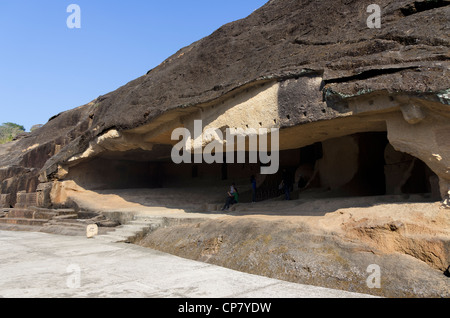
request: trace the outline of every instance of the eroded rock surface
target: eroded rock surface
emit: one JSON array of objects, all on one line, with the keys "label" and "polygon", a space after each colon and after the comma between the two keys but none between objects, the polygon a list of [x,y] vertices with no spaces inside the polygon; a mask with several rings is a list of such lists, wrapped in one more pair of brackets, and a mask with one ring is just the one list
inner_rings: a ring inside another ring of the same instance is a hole
[{"label": "eroded rock surface", "polygon": [[[265,84],[264,91],[276,99],[250,114],[246,125],[268,127],[286,128],[345,117],[367,116],[365,128],[355,123],[344,123],[345,131],[339,132],[324,128],[326,136],[311,136],[306,140],[296,141],[296,146],[368,129],[376,130],[385,123],[391,143],[400,151],[407,152],[425,161],[440,179],[442,197],[446,200],[449,181],[449,156],[446,144],[450,80],[448,65],[449,51],[449,1],[378,1],[382,11],[382,28],[370,29],[367,24],[369,2],[353,1],[298,1],[273,0],[244,19],[225,25],[209,36],[179,51],[153,70],[113,92],[100,97],[88,104],[55,116],[43,127],[26,137],[11,144],[0,147],[2,193],[11,193],[13,197],[18,190],[35,191],[37,184],[37,171],[41,169],[40,181],[45,182],[63,179],[70,168],[87,156],[94,157],[106,150],[121,151],[136,149],[150,150],[166,144],[172,144],[167,133],[172,128],[189,125],[184,119],[207,107],[219,107],[224,100],[232,109],[240,103],[232,101],[246,91]],[[241,122],[231,115],[225,119],[230,127]],[[286,148],[295,146],[286,143]]]},{"label": "eroded rock surface", "polygon": [[[358,292],[387,297],[450,297],[448,277],[444,275],[450,255],[449,227],[450,217],[438,204],[416,203],[407,205],[385,204],[363,208],[340,209],[325,214],[319,212],[339,203],[331,200],[327,203],[316,201],[293,208],[282,203],[277,206],[284,210],[267,215],[257,213],[261,208],[251,207],[253,215],[237,208],[235,215],[207,221],[199,221],[197,225],[181,225],[158,229],[136,243],[187,258],[210,263],[254,274],[300,283]],[[374,288],[371,276],[374,266],[379,270],[379,286]],[[314,211],[314,203],[320,207]],[[353,201],[356,206],[362,202]]]},{"label": "eroded rock surface", "polygon": [[[87,104],[52,117],[46,125],[10,143],[0,146],[0,204],[6,208],[15,207],[18,192],[37,193],[35,202],[44,207],[68,207],[78,204],[70,194],[90,195],[92,191],[102,192],[130,188],[158,188],[195,187],[206,193],[235,180],[243,191],[242,201],[249,200],[248,178],[259,171],[260,165],[176,165],[171,161],[172,131],[177,128],[193,129],[195,120],[202,120],[203,129],[216,128],[222,131],[230,128],[279,129],[282,168],[288,168],[298,184],[301,175],[309,177],[307,186],[329,196],[399,195],[420,194],[432,203],[440,200],[445,208],[450,206],[450,61],[450,6],[448,1],[378,0],[377,4],[382,8],[382,26],[378,29],[369,29],[367,8],[373,1],[342,0],[328,1],[290,0],[272,0],[247,18],[225,25],[209,36],[182,49],[145,75]],[[306,283],[313,277],[318,284],[366,292],[363,283],[368,261],[381,265],[391,274],[384,295],[403,295],[448,296],[443,286],[449,283],[439,276],[448,264],[448,234],[445,230],[446,223],[432,228],[442,235],[430,241],[429,213],[437,206],[428,206],[422,210],[422,224],[404,217],[389,219],[389,208],[381,216],[346,220],[343,227],[335,228],[336,235],[325,230],[327,223],[320,220],[321,229],[311,233],[301,227],[244,220],[211,221],[193,228],[167,233],[173,240],[165,241],[155,233],[154,242],[160,241],[170,252],[174,239],[187,248],[180,254],[204,260],[222,262],[229,259],[230,267]],[[264,200],[278,196],[279,174],[271,176],[257,176],[259,199]],[[428,278],[426,287],[414,278],[414,268],[421,268]],[[216,193],[211,201],[201,202],[202,212],[217,204]],[[148,199],[128,196],[136,208]],[[173,202],[160,193],[161,202],[169,207]],[[207,139],[193,147],[205,147],[215,140]],[[177,233],[190,234],[196,241],[177,237]],[[399,284],[405,277],[411,281],[410,285]],[[102,207],[102,201],[91,203]],[[222,233],[217,227],[228,229]]]}]

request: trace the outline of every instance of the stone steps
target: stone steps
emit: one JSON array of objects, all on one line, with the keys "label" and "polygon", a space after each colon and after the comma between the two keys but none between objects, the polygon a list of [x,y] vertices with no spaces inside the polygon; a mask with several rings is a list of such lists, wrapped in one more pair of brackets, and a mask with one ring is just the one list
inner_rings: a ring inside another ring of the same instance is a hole
[{"label": "stone steps", "polygon": [[35,207],[30,207],[27,209],[33,210],[39,212],[47,212],[56,213],[58,216],[70,214],[76,214],[75,210],[73,209],[50,209]]},{"label": "stone steps", "polygon": [[3,218],[0,218],[0,224],[6,224],[23,225],[38,226],[42,226],[50,220],[46,219],[40,219],[20,218],[16,218],[18,217],[12,218],[7,217]]},{"label": "stone steps", "polygon": [[39,211],[27,209],[12,209],[12,210],[8,212],[8,218],[18,218],[39,219],[46,219],[48,220],[58,215],[56,212]]},{"label": "stone steps", "polygon": [[87,226],[90,224],[98,224],[99,228],[99,233],[104,234],[110,230],[109,226],[114,227],[116,222],[113,222],[98,213],[92,212],[85,212],[81,211],[77,212],[73,209],[50,209],[35,207],[20,207],[16,208],[0,208],[0,229],[12,231],[36,231],[67,235],[86,235]]},{"label": "stone steps", "polygon": [[76,222],[74,219],[75,222],[70,222],[70,220],[60,221],[51,220],[44,225],[47,226],[52,226],[56,225],[59,226],[75,228],[80,229],[86,230],[87,224],[83,223]]},{"label": "stone steps", "polygon": [[37,228],[39,230],[43,228],[33,225],[26,225],[14,224],[0,223],[0,230],[7,231],[15,231],[32,232],[36,232]]},{"label": "stone steps", "polygon": [[47,209],[35,207],[20,208],[15,208],[3,209],[2,217],[0,217],[0,224],[10,225],[40,227],[44,226],[54,218],[60,216],[70,215],[71,212],[72,216],[75,212],[73,209],[55,210]]},{"label": "stone steps", "polygon": [[93,212],[77,212],[67,209],[47,222],[42,229],[43,232],[67,235],[74,235],[81,236],[86,235],[88,225],[96,224],[98,227],[99,234],[105,234],[117,225],[116,222],[113,222],[101,214]]},{"label": "stone steps", "polygon": [[104,235],[99,235],[94,238],[100,240],[109,242],[114,243],[122,242],[131,243],[140,237],[155,230],[160,227],[162,227],[164,223],[164,219],[161,217],[135,216],[135,219],[126,224],[116,228],[115,230],[108,233]]}]

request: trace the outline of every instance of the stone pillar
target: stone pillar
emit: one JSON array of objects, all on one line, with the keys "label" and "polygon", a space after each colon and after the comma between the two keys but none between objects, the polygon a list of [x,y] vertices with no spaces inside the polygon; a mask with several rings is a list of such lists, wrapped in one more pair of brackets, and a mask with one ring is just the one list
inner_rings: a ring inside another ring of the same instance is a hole
[{"label": "stone pillar", "polygon": [[345,136],[343,137],[327,140],[322,143],[323,147],[323,158],[318,161],[320,174],[321,186],[329,188],[333,190],[343,186],[352,180],[352,179],[358,171],[358,167],[359,149],[357,141],[351,136]]},{"label": "stone pillar", "polygon": [[48,183],[42,183],[38,185],[37,190],[37,203],[38,207],[46,208],[50,208],[52,204],[50,195],[53,185],[52,181]]},{"label": "stone pillar", "polygon": [[440,115],[435,115],[430,111],[421,109],[421,121],[412,121],[409,117],[405,118],[401,112],[391,114],[387,117],[386,121],[388,133],[388,138],[393,147],[398,151],[404,152],[420,159],[439,177],[439,181],[441,198],[449,202],[450,178],[450,149],[449,145],[450,135],[450,120]]}]

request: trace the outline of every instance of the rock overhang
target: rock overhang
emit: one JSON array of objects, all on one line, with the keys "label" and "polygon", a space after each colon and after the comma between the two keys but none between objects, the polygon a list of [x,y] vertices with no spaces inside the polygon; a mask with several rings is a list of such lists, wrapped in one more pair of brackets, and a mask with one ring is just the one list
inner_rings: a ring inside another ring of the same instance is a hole
[{"label": "rock overhang", "polygon": [[[440,176],[444,185],[448,163],[442,158],[447,158],[445,146],[441,142],[433,142],[435,132],[446,133],[446,119],[448,115],[441,116],[440,112],[445,114],[448,108],[437,101],[435,93],[425,97],[402,94],[390,94],[384,91],[370,93],[341,98],[338,104],[335,99],[331,104],[323,97],[323,81],[321,77],[309,75],[295,78],[260,83],[218,101],[200,106],[169,111],[151,123],[129,130],[120,131],[112,129],[94,140],[84,152],[72,157],[62,166],[58,166],[55,180],[64,179],[68,171],[67,167],[75,166],[79,163],[98,156],[112,158],[111,153],[116,153],[116,158],[130,151],[141,150],[151,153],[157,146],[160,151],[142,158],[130,156],[127,160],[170,160],[170,148],[177,142],[171,139],[171,133],[175,128],[184,127],[192,130],[194,120],[202,120],[204,125],[202,133],[208,128],[219,127],[251,127],[276,128],[280,129],[280,150],[296,149],[335,138],[365,132],[387,132],[391,143],[400,151],[406,152],[421,159],[435,172]],[[200,145],[203,149],[209,142]],[[446,189],[445,184],[442,188],[442,194]]]},{"label": "rock overhang", "polygon": [[[358,2],[338,2],[332,6],[324,2],[290,1],[277,0],[269,2],[247,18],[224,26],[210,36],[182,49],[153,70],[113,92],[100,97],[85,106],[57,115],[35,133],[17,142],[14,147],[21,152],[11,151],[2,157],[2,166],[20,161],[19,165],[41,169],[40,182],[46,182],[62,178],[70,167],[105,152],[122,152],[140,149],[150,152],[160,145],[172,145],[169,134],[174,128],[189,126],[199,113],[207,125],[250,126],[281,129],[282,150],[297,147],[339,136],[364,131],[388,131],[390,140],[402,135],[395,143],[399,149],[420,157],[439,174],[444,194],[448,178],[447,148],[441,137],[446,135],[448,115],[448,93],[450,86],[448,45],[449,6],[422,6],[412,1],[380,1],[383,8],[383,27],[378,30],[368,29],[366,23],[366,4]],[[410,143],[417,140],[419,130],[432,141],[421,152],[403,140],[411,137]],[[258,96],[263,96],[254,112],[246,112],[250,107],[246,101],[258,101]],[[410,137],[395,127],[404,125]],[[228,109],[219,116],[218,109]],[[25,150],[38,143],[36,148]]]}]

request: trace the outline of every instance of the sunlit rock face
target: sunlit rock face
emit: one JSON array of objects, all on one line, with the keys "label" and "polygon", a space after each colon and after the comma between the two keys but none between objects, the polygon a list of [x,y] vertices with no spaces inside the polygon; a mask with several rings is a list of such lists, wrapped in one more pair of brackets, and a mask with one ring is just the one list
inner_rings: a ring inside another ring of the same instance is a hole
[{"label": "sunlit rock face", "polygon": [[[376,184],[365,192],[370,194],[406,192],[412,177],[419,178],[425,192],[435,192],[447,205],[450,186],[450,118],[449,25],[450,7],[446,1],[430,1],[426,2],[380,0],[376,3],[382,8],[380,28],[370,28],[368,24],[370,1],[342,1],[272,0],[247,18],[225,25],[209,36],[182,49],[145,75],[81,107],[56,115],[45,125],[22,139],[0,146],[0,180],[3,205],[14,206],[19,191],[49,193],[48,189],[63,181],[71,180],[85,188],[161,187],[160,179],[170,180],[180,176],[188,180],[197,174],[212,179],[247,178],[259,170],[257,165],[247,165],[241,172],[232,167],[225,174],[221,165],[180,168],[171,162],[171,149],[178,142],[171,138],[175,128],[193,129],[194,120],[201,120],[204,128],[279,129],[280,168],[288,166],[297,177],[300,170],[313,175],[315,169],[320,177],[319,186],[335,189],[346,189],[352,194],[364,189],[364,180],[368,178]],[[213,140],[204,139],[197,147],[205,148]],[[384,178],[372,177],[372,170]],[[310,148],[319,145],[319,154]]]}]

